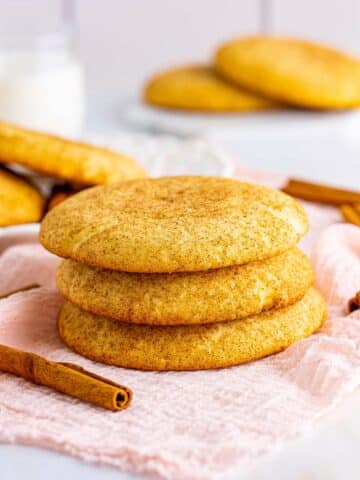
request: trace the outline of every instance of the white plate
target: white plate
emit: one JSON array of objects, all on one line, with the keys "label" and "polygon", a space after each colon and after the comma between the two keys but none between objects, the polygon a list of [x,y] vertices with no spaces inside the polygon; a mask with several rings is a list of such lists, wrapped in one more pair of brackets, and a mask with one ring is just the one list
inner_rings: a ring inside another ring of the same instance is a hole
[{"label": "white plate", "polygon": [[239,137],[258,136],[296,135],[300,133],[304,135],[316,135],[326,133],[349,135],[356,134],[360,125],[360,111],[332,112],[314,112],[298,110],[288,110],[234,114],[205,114],[157,109],[145,105],[135,100],[128,103],[123,110],[122,119],[131,127],[139,128],[152,133],[174,134],[182,137],[186,136],[203,135],[225,140],[235,136]]}]

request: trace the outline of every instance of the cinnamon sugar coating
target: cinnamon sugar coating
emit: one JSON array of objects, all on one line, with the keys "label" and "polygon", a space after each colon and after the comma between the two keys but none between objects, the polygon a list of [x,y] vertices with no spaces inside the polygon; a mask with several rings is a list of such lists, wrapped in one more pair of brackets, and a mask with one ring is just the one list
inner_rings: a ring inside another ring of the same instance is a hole
[{"label": "cinnamon sugar coating", "polygon": [[308,230],[308,221],[304,210],[297,201],[283,193],[263,186],[244,183],[231,179],[212,177],[165,177],[156,179],[142,179],[88,189],[68,199],[46,215],[41,227],[40,240],[47,249],[62,257],[70,258],[89,265],[128,272],[149,273],[161,273],[181,271],[191,272],[244,264],[256,260],[262,260],[283,252],[295,245]]}]

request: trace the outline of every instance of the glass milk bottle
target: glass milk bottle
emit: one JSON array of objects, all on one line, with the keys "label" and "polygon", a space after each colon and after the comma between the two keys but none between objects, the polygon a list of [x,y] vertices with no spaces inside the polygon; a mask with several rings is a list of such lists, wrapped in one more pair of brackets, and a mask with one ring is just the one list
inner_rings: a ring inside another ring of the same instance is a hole
[{"label": "glass milk bottle", "polygon": [[2,0],[0,7],[0,120],[37,130],[63,135],[75,136],[80,134],[84,118],[85,93],[83,68],[75,53],[73,46],[73,38],[74,26],[71,1],[25,0]]}]

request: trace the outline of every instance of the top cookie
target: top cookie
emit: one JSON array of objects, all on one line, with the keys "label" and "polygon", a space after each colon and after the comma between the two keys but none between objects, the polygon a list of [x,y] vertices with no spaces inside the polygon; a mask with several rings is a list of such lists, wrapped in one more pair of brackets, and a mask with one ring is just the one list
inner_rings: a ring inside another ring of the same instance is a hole
[{"label": "top cookie", "polygon": [[216,54],[216,70],[227,79],[239,85],[279,101],[301,107],[320,109],[339,109],[355,107],[360,105],[360,60],[330,48],[298,39],[293,39],[255,36],[232,41],[221,47]]},{"label": "top cookie", "polygon": [[113,152],[107,149],[67,140],[54,136],[36,132],[0,122],[0,163],[17,164],[45,174],[85,185],[106,184],[146,176],[145,172],[134,160],[119,153]]},{"label": "top cookie", "polygon": [[283,193],[266,187],[244,183],[235,180],[215,177],[192,177],[188,176],[137,180],[109,186],[96,187],[79,193],[64,202],[47,214],[41,226],[40,239],[45,247],[58,255],[91,265],[121,271],[159,273],[179,271],[198,271],[245,263],[270,257],[282,252],[295,245],[307,230],[308,224],[305,212],[297,201]]},{"label": "top cookie", "polygon": [[18,175],[4,169],[0,167],[0,227],[18,224],[38,222],[43,214],[44,206],[44,199],[38,190],[30,182]]},{"label": "top cookie", "polygon": [[260,110],[274,107],[275,103],[260,96],[226,82],[217,75],[211,67],[203,66],[191,66],[171,69],[157,75],[150,80],[145,87],[144,94],[145,101],[150,104],[161,107],[208,112],[232,112]]}]

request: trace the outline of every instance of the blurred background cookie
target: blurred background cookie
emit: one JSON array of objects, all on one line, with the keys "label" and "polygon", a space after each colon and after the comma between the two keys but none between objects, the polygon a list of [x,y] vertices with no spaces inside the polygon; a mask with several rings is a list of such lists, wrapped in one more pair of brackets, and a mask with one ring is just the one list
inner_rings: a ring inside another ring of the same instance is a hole
[{"label": "blurred background cookie", "polygon": [[241,87],[246,88],[275,100],[299,107],[315,109],[342,109],[360,106],[360,61],[356,58],[326,46],[320,45],[306,40],[276,37],[255,36],[236,39],[229,42],[219,48],[214,59],[216,71],[226,79]]},{"label": "blurred background cookie", "polygon": [[21,165],[46,175],[86,185],[112,183],[146,176],[144,169],[134,160],[126,156],[108,149],[68,140],[51,135],[22,128],[2,122],[0,122],[0,163]]},{"label": "blurred background cookie", "polygon": [[174,68],[158,74],[148,81],[144,89],[144,97],[146,102],[154,106],[187,110],[210,112],[244,112],[276,108],[276,103],[240,87],[235,86],[219,77],[211,66],[192,66]]},{"label": "blurred background cookie", "polygon": [[19,175],[15,174],[4,168],[0,168],[0,227],[26,223],[30,223],[37,222],[41,219],[43,212],[45,200],[35,186],[27,180]]}]

